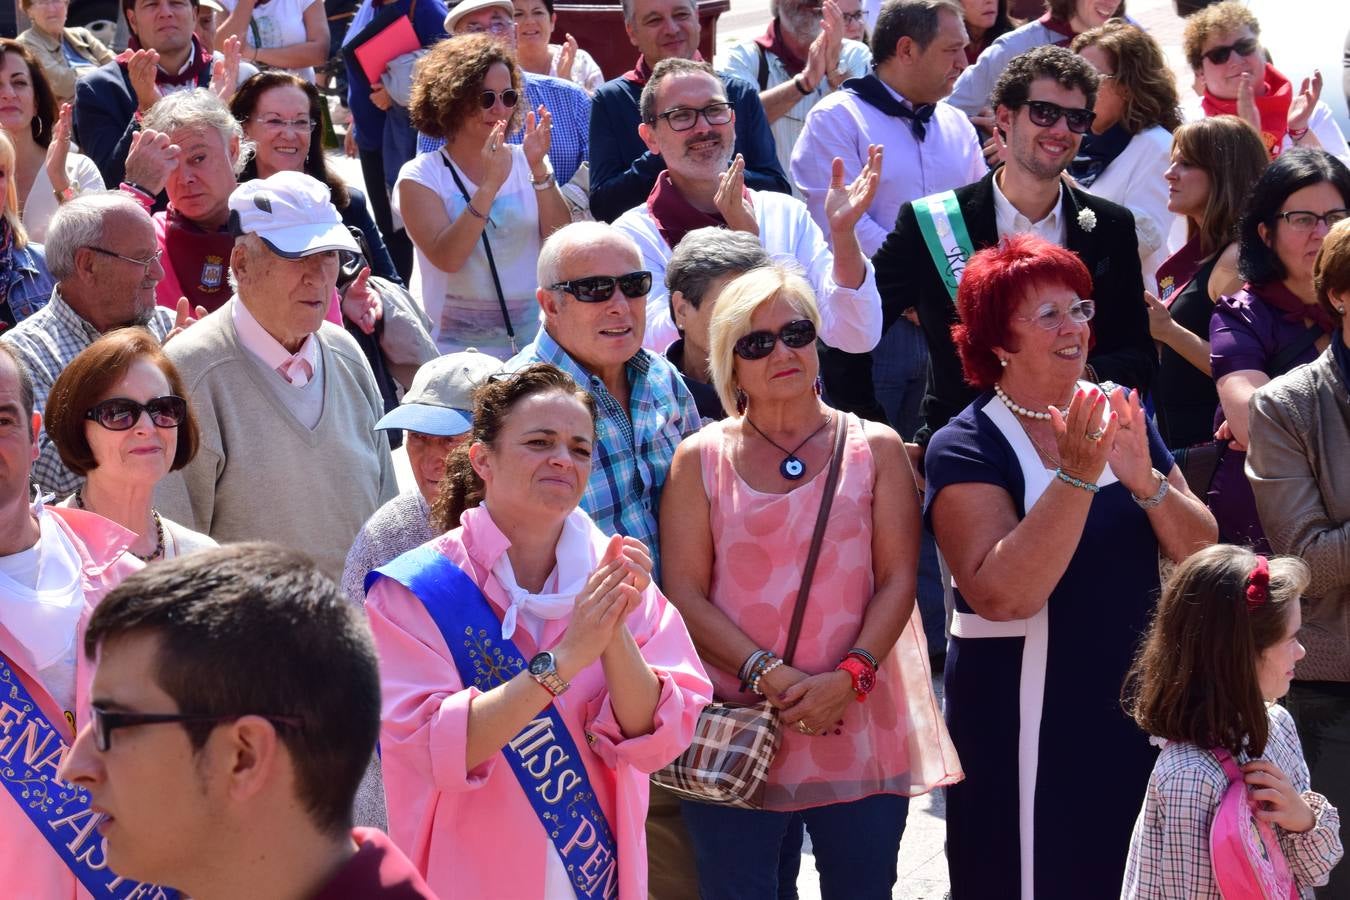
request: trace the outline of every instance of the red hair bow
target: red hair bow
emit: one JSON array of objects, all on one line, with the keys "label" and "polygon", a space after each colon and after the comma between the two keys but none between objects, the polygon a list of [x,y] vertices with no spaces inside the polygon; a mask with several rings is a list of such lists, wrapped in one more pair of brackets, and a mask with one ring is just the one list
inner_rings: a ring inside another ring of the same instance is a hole
[{"label": "red hair bow", "polygon": [[1258,555],[1256,564],[1248,577],[1246,591],[1246,604],[1249,610],[1263,605],[1269,598],[1268,592],[1270,575],[1268,561],[1266,557]]}]

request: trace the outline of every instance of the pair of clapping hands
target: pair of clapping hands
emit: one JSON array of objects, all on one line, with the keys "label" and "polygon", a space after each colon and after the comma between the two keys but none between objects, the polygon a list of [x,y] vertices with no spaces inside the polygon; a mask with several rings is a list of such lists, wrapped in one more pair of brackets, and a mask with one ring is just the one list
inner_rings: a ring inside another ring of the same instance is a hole
[{"label": "pair of clapping hands", "polygon": [[[832,160],[831,179],[825,200],[824,209],[831,234],[851,234],[858,222],[871,205],[880,182],[883,160],[883,147],[875,144],[868,147],[868,160],[854,179],[846,185],[844,162],[837,156]],[[714,198],[716,206],[731,229],[758,236],[759,230],[753,206],[745,190],[745,160],[739,152],[734,158],[728,170],[719,176],[719,186]]]},{"label": "pair of clapping hands", "polygon": [[580,668],[585,668],[618,643],[626,632],[625,622],[641,601],[642,594],[651,583],[652,558],[644,544],[635,538],[615,534],[611,539],[601,560],[576,598],[572,616],[565,635],[557,651],[575,659]]}]

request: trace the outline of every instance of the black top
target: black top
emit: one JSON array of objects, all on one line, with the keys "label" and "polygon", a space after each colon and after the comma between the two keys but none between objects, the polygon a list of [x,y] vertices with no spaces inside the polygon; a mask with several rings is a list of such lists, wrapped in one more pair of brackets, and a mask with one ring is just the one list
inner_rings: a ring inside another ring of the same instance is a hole
[{"label": "black top", "polygon": [[694,379],[684,371],[683,364],[684,338],[680,338],[668,347],[665,354],[668,361],[679,373],[686,387],[694,399],[700,418],[705,422],[724,419],[727,415],[716,390],[712,384]]},{"label": "black top", "polygon": [[[1198,369],[1170,347],[1163,345],[1161,349],[1159,374],[1153,392],[1158,428],[1167,446],[1175,450],[1211,440],[1214,432],[1213,419],[1219,402],[1215,382],[1211,374]],[[1216,253],[1204,262],[1171,303],[1170,312],[1175,322],[1207,342],[1214,305],[1208,294],[1208,282],[1221,254]]]}]

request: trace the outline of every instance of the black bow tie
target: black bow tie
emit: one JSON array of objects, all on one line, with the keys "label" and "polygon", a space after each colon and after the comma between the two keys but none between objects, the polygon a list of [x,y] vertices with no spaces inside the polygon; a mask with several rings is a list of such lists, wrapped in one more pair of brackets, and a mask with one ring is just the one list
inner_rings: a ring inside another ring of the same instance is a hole
[{"label": "black bow tie", "polygon": [[909,122],[912,133],[918,141],[922,142],[926,136],[926,126],[934,114],[936,106],[931,103],[911,107],[897,99],[881,80],[872,73],[860,78],[850,79],[841,86],[887,115],[904,119]]}]

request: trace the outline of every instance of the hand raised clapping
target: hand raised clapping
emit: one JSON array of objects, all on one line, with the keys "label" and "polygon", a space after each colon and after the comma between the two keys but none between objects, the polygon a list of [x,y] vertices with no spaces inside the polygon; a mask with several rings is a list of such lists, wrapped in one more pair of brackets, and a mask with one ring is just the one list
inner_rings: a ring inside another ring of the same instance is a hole
[{"label": "hand raised clapping", "polygon": [[552,117],[550,112],[541,104],[536,111],[528,114],[526,119],[522,148],[533,173],[543,168],[551,143],[551,129]]},{"label": "hand raised clapping", "polygon": [[852,181],[846,184],[843,159],[836,157],[832,164],[830,185],[826,195],[824,208],[831,233],[835,234],[852,232],[860,219],[870,206],[879,185],[883,160],[883,149],[881,145],[869,145],[867,162]]},{"label": "hand raised clapping", "polygon": [[1090,390],[1076,389],[1066,412],[1050,406],[1051,421],[1055,431],[1061,470],[1066,474],[1095,485],[1105,467],[1119,427],[1116,413],[1112,411],[1104,425],[1103,418],[1106,413],[1107,397],[1095,387]]},{"label": "hand raised clapping", "polygon": [[744,175],[745,164],[742,154],[737,154],[728,170],[719,177],[719,186],[714,199],[716,205],[730,229],[758,236],[759,230],[752,206],[745,194]]},{"label": "hand raised clapping", "polygon": [[611,540],[600,562],[577,597],[570,623],[557,651],[580,669],[591,664],[624,633],[626,620],[640,602],[641,593],[632,581],[645,575],[649,581],[649,573],[643,573],[641,564],[628,556],[624,538],[616,534]]}]

